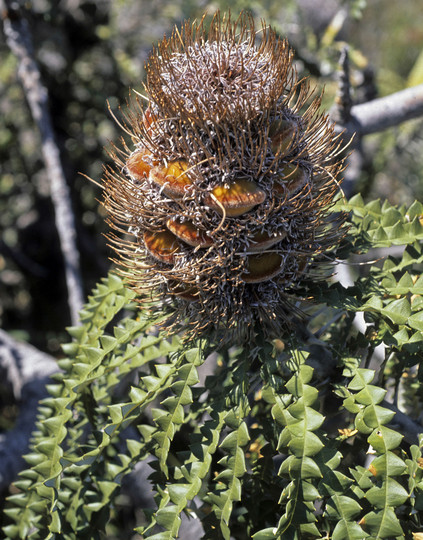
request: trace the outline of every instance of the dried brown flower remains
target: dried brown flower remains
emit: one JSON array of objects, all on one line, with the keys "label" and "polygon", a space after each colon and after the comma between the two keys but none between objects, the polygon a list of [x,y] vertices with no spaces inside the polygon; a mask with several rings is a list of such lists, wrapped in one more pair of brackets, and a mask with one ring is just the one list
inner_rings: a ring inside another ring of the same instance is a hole
[{"label": "dried brown flower remains", "polygon": [[243,339],[258,323],[274,336],[284,328],[292,310],[292,294],[305,275],[310,275],[319,264],[316,257],[331,250],[340,240],[340,222],[328,213],[338,188],[337,177],[342,167],[342,160],[338,158],[340,144],[327,117],[320,113],[320,96],[311,100],[308,82],[298,80],[292,65],[292,53],[286,41],[278,39],[274,32],[263,25],[259,44],[252,19],[245,14],[235,22],[216,14],[207,30],[203,21],[175,29],[170,39],[163,38],[147,64],[146,105],[138,100],[127,116],[127,125],[132,137],[133,148],[112,152],[118,169],[106,171],[105,204],[115,230],[133,235],[131,241],[111,234],[114,249],[120,254],[121,267],[133,288],[145,298],[147,290],[152,290],[176,307],[177,319],[197,333],[221,326],[232,338]]}]

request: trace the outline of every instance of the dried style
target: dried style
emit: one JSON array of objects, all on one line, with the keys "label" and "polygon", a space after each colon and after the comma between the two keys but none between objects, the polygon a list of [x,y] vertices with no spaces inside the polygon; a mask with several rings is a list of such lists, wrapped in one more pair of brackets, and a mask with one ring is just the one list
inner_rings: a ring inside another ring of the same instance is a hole
[{"label": "dried style", "polygon": [[[105,171],[105,205],[111,218],[111,225],[119,234],[110,236],[123,273],[142,299],[162,297],[164,306],[174,306],[176,324],[185,324],[191,334],[222,328],[231,340],[247,339],[258,323],[270,335],[280,335],[292,314],[294,292],[305,276],[322,276],[322,257],[337,245],[342,235],[342,216],[330,215],[330,208],[338,189],[337,178],[342,168],[340,140],[327,116],[320,112],[321,97],[312,98],[307,80],[298,80],[292,64],[293,54],[286,41],[278,39],[273,31],[263,26],[258,44],[252,19],[244,15],[234,22],[217,14],[207,30],[203,21],[177,29],[154,50],[147,65],[146,106],[138,99],[127,116],[126,130],[130,132],[134,147],[112,152],[117,168]],[[132,235],[132,240],[122,240],[122,233]]]}]

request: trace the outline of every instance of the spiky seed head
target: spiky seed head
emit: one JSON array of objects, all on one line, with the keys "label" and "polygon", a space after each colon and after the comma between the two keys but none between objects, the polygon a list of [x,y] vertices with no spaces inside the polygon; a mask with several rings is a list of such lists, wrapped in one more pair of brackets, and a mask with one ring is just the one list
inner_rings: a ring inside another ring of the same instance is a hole
[{"label": "spiky seed head", "polygon": [[174,29],[171,37],[162,40],[149,58],[145,88],[148,106],[138,100],[127,116],[127,125],[132,137],[132,146],[114,155],[118,169],[105,172],[105,204],[115,230],[133,235],[130,241],[111,235],[115,249],[120,255],[121,268],[133,288],[145,298],[147,289],[164,298],[163,305],[173,306],[177,324],[184,324],[196,334],[220,327],[232,339],[244,339],[258,323],[271,335],[278,335],[289,322],[295,289],[305,276],[320,266],[319,257],[335,247],[341,238],[341,223],[328,214],[338,187],[337,177],[343,167],[339,154],[340,143],[327,116],[320,112],[321,97],[311,98],[307,81],[298,79],[292,65],[293,54],[286,41],[280,39],[263,24],[258,41],[251,16],[243,15],[235,22],[217,13],[207,30],[203,21]]}]

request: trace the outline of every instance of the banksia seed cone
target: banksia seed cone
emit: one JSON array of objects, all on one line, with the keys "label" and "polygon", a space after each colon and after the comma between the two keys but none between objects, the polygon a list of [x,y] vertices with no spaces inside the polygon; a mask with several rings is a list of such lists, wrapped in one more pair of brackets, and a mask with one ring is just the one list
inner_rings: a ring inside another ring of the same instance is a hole
[{"label": "banksia seed cone", "polygon": [[340,144],[326,115],[319,114],[320,97],[311,100],[307,81],[298,81],[292,65],[292,53],[286,41],[279,40],[273,31],[263,26],[261,40],[257,47],[253,20],[243,15],[234,23],[216,14],[207,32],[202,22],[175,29],[170,39],[164,39],[153,52],[147,66],[147,107],[140,104],[128,114],[127,122],[135,148],[112,152],[119,171],[106,170],[105,203],[115,230],[133,235],[134,241],[124,241],[113,235],[109,236],[121,258],[121,265],[133,288],[143,296],[149,287],[174,302],[178,322],[184,322],[197,333],[220,325],[231,337],[243,338],[259,323],[273,336],[282,330],[292,312],[292,292],[305,275],[310,276],[320,263],[316,258],[339,243],[341,218],[330,217],[328,212],[338,188],[336,178],[342,168],[342,160],[337,159]]}]

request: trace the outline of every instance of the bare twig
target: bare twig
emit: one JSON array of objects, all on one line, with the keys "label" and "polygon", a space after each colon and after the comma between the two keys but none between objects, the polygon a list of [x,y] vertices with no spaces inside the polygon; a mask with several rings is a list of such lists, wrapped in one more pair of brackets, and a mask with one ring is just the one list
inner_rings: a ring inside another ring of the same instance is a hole
[{"label": "bare twig", "polygon": [[342,50],[339,60],[338,83],[339,83],[337,95],[335,101],[335,107],[333,108],[332,115],[335,121],[345,126],[350,121],[352,104],[350,75],[348,47],[345,46]]},{"label": "bare twig", "polygon": [[344,174],[343,183],[343,190],[346,196],[350,197],[354,191],[355,186],[363,165],[363,156],[361,139],[357,134],[359,127],[355,119],[352,115],[352,103],[353,105],[350,75],[349,50],[346,45],[342,50],[339,60],[338,79],[338,89],[334,105],[331,111],[332,118],[337,124],[338,131],[346,130],[342,135],[345,142],[348,146],[349,151],[354,150],[348,157],[348,166]]},{"label": "bare twig", "polygon": [[9,0],[2,0],[0,5],[3,16],[3,23],[7,44],[19,61],[18,76],[24,89],[27,100],[33,117],[41,133],[42,147],[42,153],[50,185],[51,195],[55,210],[55,220],[65,265],[66,280],[68,292],[68,301],[72,324],[78,324],[78,312],[81,308],[83,303],[83,293],[79,262],[79,254],[76,244],[76,237],[74,217],[70,202],[69,189],[66,182],[60,159],[59,150],[56,143],[48,106],[48,96],[46,88],[42,84],[39,70],[34,58],[30,29],[28,24],[16,3]]}]

